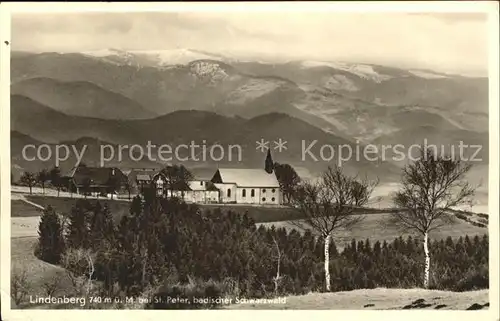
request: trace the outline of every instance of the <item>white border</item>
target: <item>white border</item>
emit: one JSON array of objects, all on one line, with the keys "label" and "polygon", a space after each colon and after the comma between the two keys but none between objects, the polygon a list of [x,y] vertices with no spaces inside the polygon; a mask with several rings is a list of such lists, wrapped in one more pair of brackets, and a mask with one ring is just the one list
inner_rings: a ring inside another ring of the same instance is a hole
[{"label": "white border", "polygon": [[[208,320],[218,320],[222,317],[243,320],[252,320],[262,318],[333,319],[368,318],[372,320],[419,320],[440,318],[452,320],[476,318],[480,320],[499,320],[499,219],[498,215],[499,203],[499,103],[498,88],[499,62],[498,3],[494,1],[462,1],[392,2],[305,2],[201,3],[42,3],[0,3],[0,100],[0,137],[1,221],[1,276],[0,281],[2,305],[2,317],[6,320],[40,320],[65,319],[78,320],[119,318],[135,320],[139,319],[196,317]],[[490,309],[483,311],[416,311],[412,310],[400,311],[393,310],[383,311],[351,311],[343,310],[321,311],[312,310],[258,311],[254,310],[238,311],[156,311],[128,310],[124,311],[106,310],[10,310],[10,126],[10,46],[6,46],[4,41],[10,41],[10,13],[42,13],[84,12],[104,11],[123,12],[150,11],[261,12],[265,11],[294,12],[332,11],[339,12],[475,12],[489,13],[489,32],[490,39],[489,66],[489,96],[490,100],[489,119],[490,138],[489,185],[489,208],[491,214],[489,220],[490,254]]]}]

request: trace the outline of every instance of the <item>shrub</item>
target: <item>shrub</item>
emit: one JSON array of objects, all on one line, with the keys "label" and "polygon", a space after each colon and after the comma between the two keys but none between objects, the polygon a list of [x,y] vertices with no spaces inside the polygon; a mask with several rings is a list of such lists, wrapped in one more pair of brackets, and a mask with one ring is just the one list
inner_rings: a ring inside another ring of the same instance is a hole
[{"label": "shrub", "polygon": [[11,281],[11,296],[17,306],[24,302],[29,293],[31,286],[28,280],[28,275],[27,271],[23,268],[17,267],[12,268]]}]

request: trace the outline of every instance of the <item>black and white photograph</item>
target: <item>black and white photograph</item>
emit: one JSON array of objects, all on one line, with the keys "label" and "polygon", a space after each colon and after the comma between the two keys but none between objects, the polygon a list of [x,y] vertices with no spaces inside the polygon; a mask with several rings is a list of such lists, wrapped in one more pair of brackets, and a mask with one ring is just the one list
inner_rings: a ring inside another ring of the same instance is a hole
[{"label": "black and white photograph", "polygon": [[9,72],[2,74],[2,167],[2,244],[2,314],[20,310],[423,310],[483,310],[497,313],[498,284],[498,105],[492,105],[492,81],[498,81],[498,70],[491,71],[491,47],[499,42],[491,39],[493,19],[498,29],[498,3],[484,1],[467,11],[448,10],[414,10],[382,11],[383,3],[375,11],[329,9],[318,3],[302,4],[310,10],[293,10],[299,3],[280,2],[282,10],[262,2],[256,11],[235,5],[209,4],[186,4],[183,10],[117,10],[70,11],[71,3],[62,10],[25,11],[8,6],[10,34],[0,43]]}]

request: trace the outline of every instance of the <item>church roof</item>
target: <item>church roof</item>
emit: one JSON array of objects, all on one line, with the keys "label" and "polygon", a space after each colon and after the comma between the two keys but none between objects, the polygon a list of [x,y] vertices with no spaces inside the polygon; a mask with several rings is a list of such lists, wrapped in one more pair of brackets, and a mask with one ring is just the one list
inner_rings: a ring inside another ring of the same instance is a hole
[{"label": "church roof", "polygon": [[235,184],[239,187],[260,187],[277,188],[279,187],[279,183],[274,173],[269,174],[263,169],[239,169],[219,168],[215,174],[212,179],[212,182],[217,183],[231,183]]}]

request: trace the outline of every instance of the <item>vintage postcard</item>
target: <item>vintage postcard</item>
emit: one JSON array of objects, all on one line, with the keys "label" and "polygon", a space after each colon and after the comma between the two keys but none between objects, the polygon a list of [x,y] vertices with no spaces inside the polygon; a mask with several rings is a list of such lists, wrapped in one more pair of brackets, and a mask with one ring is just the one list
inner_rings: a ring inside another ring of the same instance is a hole
[{"label": "vintage postcard", "polygon": [[271,317],[279,309],[290,318],[422,319],[421,310],[431,318],[498,320],[498,227],[498,6],[497,2],[367,2],[157,3],[1,4],[1,315],[4,320],[112,318],[111,312],[132,319],[173,317],[240,318]]}]

